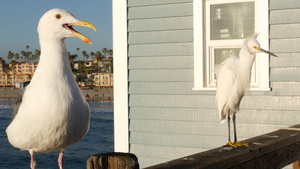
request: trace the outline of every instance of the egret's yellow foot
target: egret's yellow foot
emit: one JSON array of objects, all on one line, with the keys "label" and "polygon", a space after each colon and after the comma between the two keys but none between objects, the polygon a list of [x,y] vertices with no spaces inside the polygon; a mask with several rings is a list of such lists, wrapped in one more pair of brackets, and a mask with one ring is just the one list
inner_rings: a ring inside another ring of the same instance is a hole
[{"label": "egret's yellow foot", "polygon": [[230,141],[228,141],[228,143],[224,146],[229,146],[235,148],[237,148],[237,145],[234,143]]},{"label": "egret's yellow foot", "polygon": [[232,143],[238,147],[245,146],[247,147],[248,145],[249,147],[249,143],[245,143],[236,142]]}]

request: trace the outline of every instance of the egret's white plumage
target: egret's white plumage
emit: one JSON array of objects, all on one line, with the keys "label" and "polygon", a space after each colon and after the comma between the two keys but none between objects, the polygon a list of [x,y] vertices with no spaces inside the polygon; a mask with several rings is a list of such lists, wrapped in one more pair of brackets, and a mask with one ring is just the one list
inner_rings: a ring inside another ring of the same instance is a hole
[{"label": "egret's white plumage", "polygon": [[31,168],[35,168],[34,153],[45,153],[60,150],[59,161],[59,167],[62,168],[63,160],[63,150],[70,145],[74,144],[81,140],[89,130],[90,112],[89,105],[85,100],[83,95],[74,79],[69,62],[68,54],[65,46],[64,39],[70,37],[78,37],[84,41],[90,43],[89,39],[72,29],[72,25],[84,26],[96,29],[93,25],[87,22],[78,20],[70,13],[61,9],[52,9],[43,15],[39,22],[38,29],[41,51],[40,61],[35,73],[30,83],[23,92],[18,100],[18,104],[14,111],[13,120],[6,130],[7,136],[10,143],[15,147],[29,151],[32,157]]},{"label": "egret's white plumage", "polygon": [[[224,122],[227,118],[228,122],[229,143],[231,144],[230,139],[230,115],[233,114],[233,122],[234,128],[235,142],[237,142],[236,136],[235,117],[236,113],[239,109],[240,102],[244,95],[250,84],[250,80],[251,68],[253,64],[255,57],[256,52],[264,52],[274,56],[277,56],[269,52],[262,49],[256,39],[258,34],[254,33],[254,34],[245,40],[243,45],[240,51],[239,56],[232,55],[220,64],[215,67],[215,71],[217,78],[217,85],[216,100],[221,122]],[[238,146],[239,144],[238,142],[237,145],[232,144],[232,146]]]}]

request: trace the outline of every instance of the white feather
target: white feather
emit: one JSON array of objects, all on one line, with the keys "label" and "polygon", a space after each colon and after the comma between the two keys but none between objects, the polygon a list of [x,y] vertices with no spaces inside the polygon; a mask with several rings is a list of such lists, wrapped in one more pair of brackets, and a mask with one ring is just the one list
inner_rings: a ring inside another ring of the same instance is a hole
[{"label": "white feather", "polygon": [[234,56],[232,55],[220,64],[215,67],[215,72],[217,76],[217,85],[216,100],[220,117],[221,122],[225,121],[231,113],[237,112],[239,109],[240,102],[244,95],[250,84],[250,80],[251,68],[255,58],[255,52],[252,52],[252,49],[249,49],[248,45],[253,48],[253,46],[260,46],[256,40],[256,33],[247,39],[246,39],[244,44],[240,51],[239,56]]},{"label": "white feather", "polygon": [[68,31],[61,26],[50,26],[56,19],[54,14],[59,12],[64,14],[66,22],[73,22],[78,20],[64,10],[55,9],[48,12],[41,18],[38,30],[40,39],[41,53],[39,64],[30,84],[26,87],[20,107],[16,116],[8,127],[6,131],[9,142],[15,147],[25,150],[44,153],[60,150],[64,150],[68,146],[74,144],[79,141],[85,136],[89,129],[90,111],[88,103],[86,102],[82,93],[78,87],[75,81],[71,70],[65,45],[64,38],[73,36]]}]

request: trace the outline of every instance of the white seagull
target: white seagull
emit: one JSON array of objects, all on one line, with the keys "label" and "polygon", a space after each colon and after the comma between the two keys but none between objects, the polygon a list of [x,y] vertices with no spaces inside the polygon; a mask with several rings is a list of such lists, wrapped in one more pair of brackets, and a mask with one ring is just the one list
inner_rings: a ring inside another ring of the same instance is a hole
[{"label": "white seagull", "polygon": [[58,161],[59,168],[63,169],[63,161],[64,151],[67,147],[80,141],[87,133],[89,129],[90,115],[90,109],[88,104],[85,100],[83,95],[74,79],[71,69],[68,54],[65,45],[64,39],[70,37],[78,37],[86,43],[92,44],[89,39],[72,28],[73,25],[87,27],[96,30],[95,26],[88,22],[76,19],[72,14],[65,10],[59,9],[52,9],[44,14],[40,20],[38,26],[38,30],[41,52],[39,64],[33,77],[30,83],[22,92],[17,100],[17,105],[14,110],[12,121],[6,130],[8,139],[11,145],[22,150],[28,150],[31,155],[31,161],[30,168],[36,169],[36,162],[34,158],[34,153],[46,153],[60,150]]},{"label": "white seagull", "polygon": [[[240,102],[250,85],[250,80],[251,68],[255,59],[256,53],[263,52],[273,56],[278,57],[272,53],[261,48],[260,45],[256,39],[259,34],[255,33],[246,39],[240,51],[239,56],[232,55],[220,64],[215,67],[215,71],[217,78],[217,85],[216,100],[221,122],[224,122],[227,118],[228,122],[228,141],[227,145],[234,147],[244,146],[248,146],[248,143],[240,143],[237,141],[236,128],[236,113],[239,109]],[[231,114],[233,119],[234,135],[234,142],[231,142],[230,137],[230,116]]]}]

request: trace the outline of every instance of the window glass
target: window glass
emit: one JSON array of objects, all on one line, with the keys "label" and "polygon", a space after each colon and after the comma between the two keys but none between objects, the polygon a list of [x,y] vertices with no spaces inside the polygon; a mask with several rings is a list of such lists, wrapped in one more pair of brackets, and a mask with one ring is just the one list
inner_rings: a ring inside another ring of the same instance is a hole
[{"label": "window glass", "polygon": [[255,17],[254,2],[241,2],[237,3],[215,4],[210,6],[210,16],[211,36],[211,40],[230,39],[243,39],[247,37],[252,34],[253,34],[255,26]]}]

